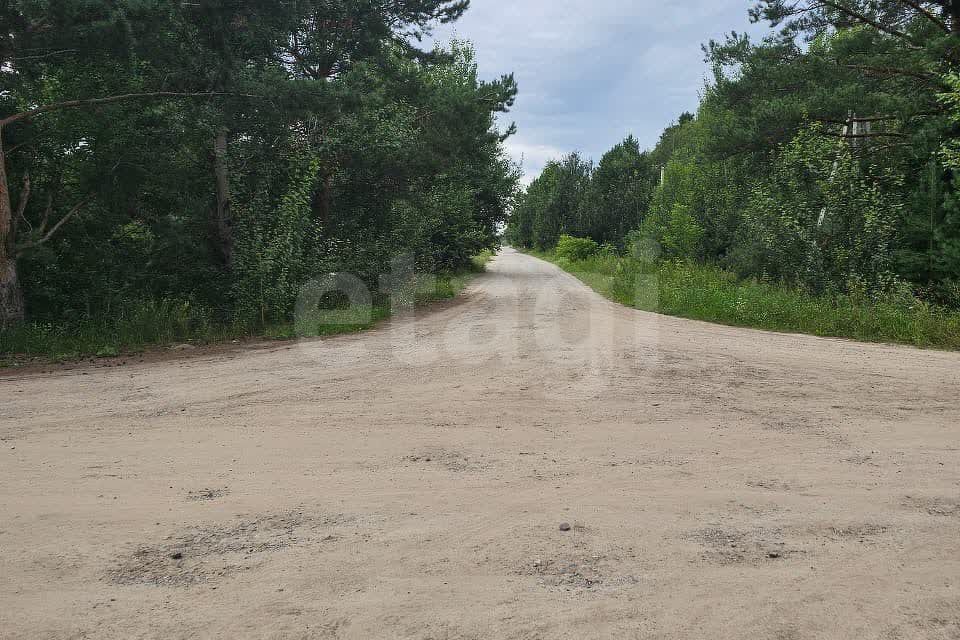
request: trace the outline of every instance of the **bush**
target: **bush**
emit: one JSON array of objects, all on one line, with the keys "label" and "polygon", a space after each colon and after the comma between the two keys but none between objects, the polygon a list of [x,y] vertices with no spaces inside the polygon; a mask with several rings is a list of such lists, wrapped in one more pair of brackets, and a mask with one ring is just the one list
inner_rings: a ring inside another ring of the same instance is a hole
[{"label": "bush", "polygon": [[191,341],[204,342],[243,335],[242,328],[217,324],[210,311],[189,301],[172,299],[121,302],[107,314],[79,319],[72,322],[51,323],[33,322],[0,331],[0,357],[16,354],[48,356],[57,359],[67,359],[94,354],[100,357],[112,357],[126,351],[136,351],[148,345],[160,345]]},{"label": "bush", "polygon": [[573,261],[584,260],[593,256],[599,251],[599,245],[591,239],[585,238],[578,238],[567,235],[561,235],[557,244],[556,253],[558,257]]},{"label": "bush", "polygon": [[654,248],[652,255],[680,259],[694,259],[700,254],[704,231],[685,205],[676,203],[665,214],[655,213],[649,216],[641,225],[640,229],[632,233],[629,240],[632,253],[642,256],[644,252]]},{"label": "bush", "polygon": [[842,293],[878,299],[897,285],[893,267],[893,251],[897,222],[904,206],[897,194],[903,179],[894,173],[858,159],[845,144],[837,151],[836,143],[823,136],[819,127],[813,127],[782,147],[772,174],[758,183],[745,207],[742,232],[732,254],[732,263],[741,275],[800,285],[815,293]]}]

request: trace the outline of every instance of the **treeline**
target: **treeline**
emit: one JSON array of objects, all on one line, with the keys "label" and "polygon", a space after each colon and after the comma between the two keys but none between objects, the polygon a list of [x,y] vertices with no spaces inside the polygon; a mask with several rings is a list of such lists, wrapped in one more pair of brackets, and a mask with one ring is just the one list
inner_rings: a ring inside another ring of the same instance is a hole
[{"label": "treeline", "polygon": [[960,0],[920,2],[901,0],[765,0],[754,5],[749,15],[776,28],[759,43],[737,33],[703,48],[713,73],[696,114],[683,114],[652,151],[642,151],[632,136],[611,150],[595,166],[575,153],[548,165],[519,199],[506,235],[515,246],[552,249],[562,234],[590,238],[619,252],[717,265],[746,278],[800,287],[813,293],[920,299],[960,308],[960,205],[956,169],[960,167],[957,138],[960,109]]},{"label": "treeline", "polygon": [[469,0],[300,0],[282,3],[259,0],[199,0],[187,3],[152,0],[9,0],[0,2],[0,323],[8,329],[25,321],[64,324],[113,315],[160,301],[216,322],[256,325],[289,319],[302,284],[331,271],[356,273],[376,288],[396,255],[412,255],[420,270],[433,272],[462,269],[482,250],[495,247],[516,190],[517,176],[501,145],[512,130],[498,131],[493,118],[511,107],[517,91],[512,75],[493,82],[479,81],[472,48],[464,43],[426,50],[419,44],[435,25],[456,20],[467,10]]}]

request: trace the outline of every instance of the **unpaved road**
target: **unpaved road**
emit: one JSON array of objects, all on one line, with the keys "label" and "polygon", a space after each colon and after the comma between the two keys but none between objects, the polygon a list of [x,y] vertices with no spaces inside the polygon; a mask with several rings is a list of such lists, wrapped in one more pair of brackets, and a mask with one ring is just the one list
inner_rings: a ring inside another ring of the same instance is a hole
[{"label": "unpaved road", "polygon": [[960,355],[728,328],[640,313],[608,303],[554,267],[507,249],[457,304],[362,335],[107,369],[94,368],[0,378],[0,638],[415,638],[419,639],[652,638],[850,639],[960,638]]}]

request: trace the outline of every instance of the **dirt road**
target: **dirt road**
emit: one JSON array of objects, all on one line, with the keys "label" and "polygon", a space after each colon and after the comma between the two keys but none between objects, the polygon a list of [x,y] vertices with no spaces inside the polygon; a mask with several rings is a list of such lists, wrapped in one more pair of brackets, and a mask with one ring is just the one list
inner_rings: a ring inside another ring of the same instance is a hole
[{"label": "dirt road", "polygon": [[107,369],[93,368],[0,379],[0,638],[415,638],[419,639],[686,638],[960,638],[960,355],[728,328],[641,313],[606,302],[557,268],[507,249],[471,287],[461,303],[361,335]]}]

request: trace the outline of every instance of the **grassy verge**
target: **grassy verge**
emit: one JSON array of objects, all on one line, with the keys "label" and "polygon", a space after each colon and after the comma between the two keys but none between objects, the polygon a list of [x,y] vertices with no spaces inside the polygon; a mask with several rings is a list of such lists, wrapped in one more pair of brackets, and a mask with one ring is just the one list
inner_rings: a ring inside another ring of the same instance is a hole
[{"label": "grassy verge", "polygon": [[[393,299],[383,296],[374,300],[373,304],[335,309],[318,309],[311,313],[302,315],[294,321],[268,326],[262,336],[272,339],[285,340],[307,337],[318,337],[363,332],[392,316],[394,312]],[[457,297],[475,275],[483,271],[486,262],[477,257],[473,261],[470,269],[462,272],[421,277],[403,293],[401,303],[403,309],[416,308]]]},{"label": "grassy verge", "polygon": [[960,314],[919,302],[881,302],[858,300],[845,296],[825,297],[769,283],[739,280],[732,274],[716,267],[665,262],[657,264],[613,256],[598,256],[580,261],[569,261],[549,252],[530,252],[538,257],[554,263],[577,277],[605,297],[638,309],[722,324],[813,335],[849,338],[867,342],[901,343],[926,348],[960,350]]},{"label": "grassy verge", "polygon": [[480,272],[484,271],[487,265],[495,256],[495,252],[490,250],[486,250],[472,258],[472,267],[475,272]]},{"label": "grassy verge", "polygon": [[[289,322],[275,323],[256,329],[241,325],[217,323],[208,312],[183,302],[162,301],[138,304],[104,317],[59,324],[35,322],[12,329],[0,330],[0,368],[35,362],[63,362],[92,357],[114,357],[124,354],[143,352],[147,348],[183,344],[201,345],[255,338],[283,340],[361,332],[390,317],[392,310],[389,298],[380,297],[370,305],[345,309],[318,310],[315,314]],[[473,259],[470,270],[420,279],[408,293],[410,306],[421,306],[456,297],[476,274],[482,272],[494,253],[485,252]]]}]

